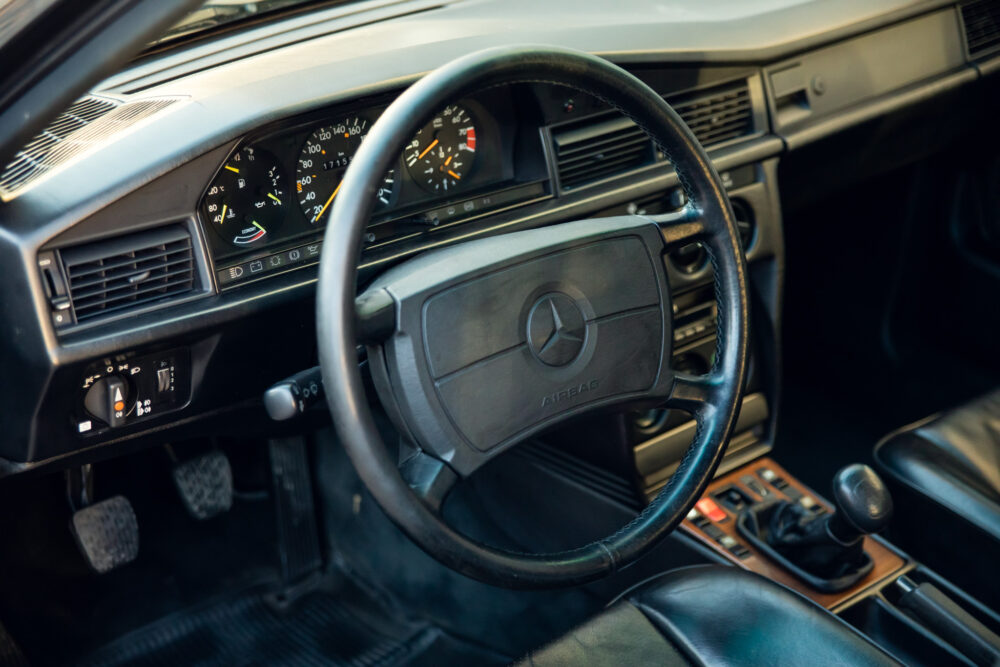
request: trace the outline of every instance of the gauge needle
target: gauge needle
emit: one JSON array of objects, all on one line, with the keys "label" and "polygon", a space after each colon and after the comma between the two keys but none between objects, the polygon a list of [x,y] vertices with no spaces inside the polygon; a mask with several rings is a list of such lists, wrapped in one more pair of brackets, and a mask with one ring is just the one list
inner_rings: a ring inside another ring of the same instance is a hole
[{"label": "gauge needle", "polygon": [[224,168],[238,174],[239,173],[239,169],[238,168],[227,165]]},{"label": "gauge needle", "polygon": [[254,221],[252,221],[252,225],[258,228],[262,232],[266,233],[266,231],[258,222]]},{"label": "gauge needle", "polygon": [[448,170],[447,173],[457,180],[461,180],[461,176],[457,173],[451,170]]},{"label": "gauge needle", "polygon": [[267,196],[276,202],[280,205],[281,204],[281,200],[277,198],[274,194],[270,193],[267,193]]},{"label": "gauge needle", "polygon": [[417,160],[421,159],[432,149],[439,143],[439,139],[435,139],[432,143],[427,146],[418,156]]},{"label": "gauge needle", "polygon": [[228,205],[224,204],[220,218],[220,224],[224,223]]},{"label": "gauge needle", "polygon": [[313,218],[311,222],[314,223],[321,217],[339,191],[339,190],[342,185],[343,179],[337,186],[318,214]]}]

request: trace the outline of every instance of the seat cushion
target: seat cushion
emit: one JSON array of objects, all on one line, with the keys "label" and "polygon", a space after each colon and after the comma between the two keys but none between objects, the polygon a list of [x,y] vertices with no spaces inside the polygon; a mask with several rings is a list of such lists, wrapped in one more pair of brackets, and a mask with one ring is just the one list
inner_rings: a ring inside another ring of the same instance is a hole
[{"label": "seat cushion", "polygon": [[609,609],[552,644],[526,658],[521,664],[542,667],[569,665],[779,665],[896,665],[900,664],[836,616],[797,593],[760,576],[738,568],[712,565],[677,569],[641,585]]},{"label": "seat cushion", "polygon": [[562,638],[531,654],[519,663],[519,667],[572,667],[581,666],[656,665],[666,667],[685,666],[690,664],[659,630],[634,606],[627,602],[619,602],[592,619],[572,630]]},{"label": "seat cushion", "polygon": [[896,665],[900,664],[845,622],[801,595],[754,573],[733,567],[699,566],[670,572],[644,586],[630,596],[630,601],[695,664],[722,665]]},{"label": "seat cushion", "polygon": [[875,458],[880,466],[890,477],[972,524],[1000,543],[1000,389],[959,408],[895,432],[875,447]]}]

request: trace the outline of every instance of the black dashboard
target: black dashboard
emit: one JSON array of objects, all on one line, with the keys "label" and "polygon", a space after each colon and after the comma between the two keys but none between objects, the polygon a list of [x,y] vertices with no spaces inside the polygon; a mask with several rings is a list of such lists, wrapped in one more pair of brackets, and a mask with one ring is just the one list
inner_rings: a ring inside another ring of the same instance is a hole
[{"label": "black dashboard", "polygon": [[[70,111],[93,113],[89,130],[105,139],[49,170],[13,181],[0,174],[0,259],[8,269],[0,300],[4,330],[0,367],[20,381],[4,390],[6,438],[0,440],[0,475],[198,435],[281,430],[263,415],[259,398],[269,385],[316,363],[314,295],[323,228],[344,170],[383,109],[421,73],[473,48],[510,41],[510,33],[475,20],[504,4],[455,2],[368,20],[334,7],[286,33],[257,32],[140,62],[107,82]],[[785,3],[775,0],[746,16],[702,19],[703,47],[696,48],[688,13],[656,17],[581,12],[545,39],[526,27],[522,35],[600,53],[625,66],[668,100],[705,146],[731,195],[755,289],[755,358],[735,446],[747,454],[767,447],[773,422],[783,262],[783,237],[777,166],[783,156],[899,113],[917,116],[923,132],[941,105],[974,109],[975,87],[999,69],[997,54],[969,50],[960,4],[895,0],[830,8],[819,2]],[[377,202],[360,261],[362,279],[427,249],[471,238],[591,217],[673,210],[685,205],[675,172],[637,127],[588,96],[547,84],[516,84],[488,90],[443,108],[411,142],[371,197]],[[675,303],[674,356],[677,367],[699,373],[714,354],[711,272],[702,249],[692,246],[665,258]],[[633,418],[634,467],[650,493],[665,481],[694,424],[684,417],[653,412]],[[470,31],[460,39],[421,42],[416,35],[446,34],[456,26]],[[879,125],[860,140],[882,137]],[[309,76],[319,93],[299,85]],[[411,35],[396,49],[392,36]],[[913,54],[912,43],[934,45]],[[678,46],[663,47],[666,33]]]}]

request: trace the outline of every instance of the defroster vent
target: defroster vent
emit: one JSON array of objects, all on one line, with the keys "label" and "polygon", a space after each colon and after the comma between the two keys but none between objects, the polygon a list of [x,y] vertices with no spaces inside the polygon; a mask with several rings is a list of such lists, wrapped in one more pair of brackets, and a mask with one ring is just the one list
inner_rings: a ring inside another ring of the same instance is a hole
[{"label": "defroster vent", "polygon": [[196,288],[196,275],[191,235],[183,225],[177,224],[66,249],[60,252],[68,283],[71,306],[76,322],[81,323],[107,316],[118,315],[190,293]]},{"label": "defroster vent", "polygon": [[12,161],[0,170],[0,200],[10,201],[44,178],[69,164],[76,158],[105,145],[114,136],[136,126],[140,122],[172,104],[178,98],[152,98],[126,103],[104,97],[88,96],[74,103],[17,153]]}]

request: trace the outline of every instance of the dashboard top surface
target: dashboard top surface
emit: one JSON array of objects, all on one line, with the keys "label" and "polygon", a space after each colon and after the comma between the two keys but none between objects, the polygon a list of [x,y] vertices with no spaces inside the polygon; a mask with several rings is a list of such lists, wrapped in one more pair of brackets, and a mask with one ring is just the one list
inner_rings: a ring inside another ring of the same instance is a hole
[{"label": "dashboard top surface", "polygon": [[562,0],[552,3],[464,1],[452,3],[390,2],[371,0],[330,16],[291,43],[275,48],[253,47],[250,42],[261,42],[254,33],[153,57],[110,79],[95,92],[127,100],[168,97],[176,101],[145,122],[137,124],[9,203],[5,226],[33,250],[64,229],[153,178],[264,123],[341,101],[401,88],[442,63],[469,52],[489,46],[536,43],[575,48],[609,56],[618,62],[764,63],[805,48],[910,16],[947,3],[892,0],[828,3],[797,0],[773,0],[757,3],[634,2],[612,8],[594,1],[582,12],[580,4]]}]

